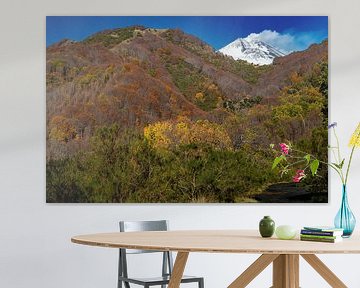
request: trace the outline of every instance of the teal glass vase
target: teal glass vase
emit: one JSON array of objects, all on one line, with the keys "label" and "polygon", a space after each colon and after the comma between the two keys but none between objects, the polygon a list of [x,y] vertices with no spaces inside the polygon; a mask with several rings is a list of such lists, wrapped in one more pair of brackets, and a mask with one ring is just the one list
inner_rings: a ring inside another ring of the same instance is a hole
[{"label": "teal glass vase", "polygon": [[343,238],[347,238],[351,236],[354,230],[356,224],[356,220],[354,215],[351,210],[348,203],[347,190],[347,189],[346,185],[343,185],[341,206],[335,218],[334,223],[335,227],[337,228],[341,228],[344,230],[343,233]]}]

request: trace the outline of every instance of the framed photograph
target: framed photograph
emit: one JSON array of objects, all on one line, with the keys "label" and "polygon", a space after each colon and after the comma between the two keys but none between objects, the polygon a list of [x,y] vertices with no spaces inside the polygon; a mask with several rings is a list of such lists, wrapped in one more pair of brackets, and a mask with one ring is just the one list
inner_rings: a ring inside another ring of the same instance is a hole
[{"label": "framed photograph", "polygon": [[95,16],[48,16],[46,20],[46,97],[47,105],[46,198],[48,203],[328,203],[328,173],[326,165],[317,167],[316,175],[303,177],[299,169],[310,162],[306,155],[299,158],[299,163],[288,167],[274,161],[280,153],[284,153],[284,143],[290,143],[291,149],[304,151],[327,162],[328,130],[328,17],[323,16]]}]

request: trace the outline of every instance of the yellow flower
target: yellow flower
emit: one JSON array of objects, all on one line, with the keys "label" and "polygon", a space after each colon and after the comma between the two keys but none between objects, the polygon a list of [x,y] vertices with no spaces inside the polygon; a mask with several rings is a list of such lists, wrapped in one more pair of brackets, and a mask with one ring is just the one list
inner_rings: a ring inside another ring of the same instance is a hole
[{"label": "yellow flower", "polygon": [[358,147],[360,148],[360,121],[356,129],[352,135],[351,140],[350,138],[349,146],[353,146]]}]

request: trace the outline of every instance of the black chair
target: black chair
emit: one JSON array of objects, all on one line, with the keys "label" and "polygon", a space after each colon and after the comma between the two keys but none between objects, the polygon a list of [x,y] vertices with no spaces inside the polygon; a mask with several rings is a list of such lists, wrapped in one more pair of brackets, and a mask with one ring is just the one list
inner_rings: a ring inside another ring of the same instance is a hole
[{"label": "black chair", "polygon": [[[168,285],[172,271],[173,265],[173,261],[171,252],[167,251],[166,252],[145,250],[125,249],[119,249],[118,283],[118,288],[122,288],[122,284],[124,283],[125,288],[130,288],[130,283],[143,286],[144,288],[148,288],[151,286],[160,286],[164,288]],[[163,253],[162,274],[160,277],[144,278],[134,278],[128,276],[127,265],[127,254],[140,254],[142,253]],[[159,221],[120,221],[120,232],[149,231],[168,231],[168,222],[164,219]],[[184,275],[180,283],[198,283],[198,288],[204,288],[204,280],[202,277],[186,276]]]}]

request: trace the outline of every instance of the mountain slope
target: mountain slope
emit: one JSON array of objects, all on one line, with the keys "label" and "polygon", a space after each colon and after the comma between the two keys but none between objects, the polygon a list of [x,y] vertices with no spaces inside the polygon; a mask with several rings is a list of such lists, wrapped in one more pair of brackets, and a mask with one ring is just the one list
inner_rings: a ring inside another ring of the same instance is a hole
[{"label": "mountain slope", "polygon": [[135,128],[141,129],[149,124],[185,116],[191,120],[204,119],[219,123],[224,122],[231,114],[226,107],[230,100],[241,104],[258,103],[264,98],[277,96],[281,88],[288,84],[290,73],[307,73],[318,62],[327,57],[327,42],[319,45],[315,45],[308,50],[275,59],[273,66],[255,66],[243,61],[234,59],[214,51],[209,45],[197,38],[178,30],[152,29],[138,26],[104,31],[93,35],[81,42],[64,40],[47,48],[46,62],[47,100],[47,118],[48,156],[54,152],[69,154],[87,145],[89,139],[97,127],[118,123],[123,130]]},{"label": "mountain slope", "polygon": [[306,75],[319,62],[328,62],[328,41],[326,40],[319,44],[313,44],[306,50],[292,53],[283,57],[275,58],[272,66],[273,68],[259,77],[257,84],[253,86],[251,93],[254,96],[261,96],[265,98],[270,98],[277,97],[281,89],[290,83],[290,77],[295,74]]},{"label": "mountain slope", "polygon": [[281,57],[287,55],[278,49],[262,41],[256,39],[249,36],[245,38],[239,38],[222,48],[218,51],[224,54],[232,57],[236,60],[243,60],[253,64],[263,65],[267,65],[271,64],[276,57]]}]

